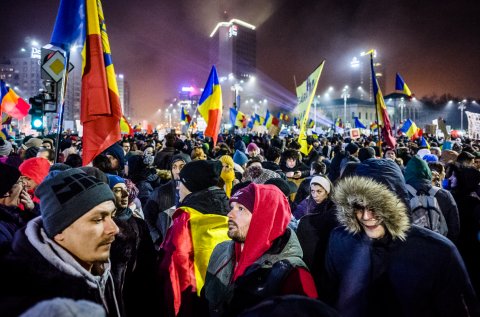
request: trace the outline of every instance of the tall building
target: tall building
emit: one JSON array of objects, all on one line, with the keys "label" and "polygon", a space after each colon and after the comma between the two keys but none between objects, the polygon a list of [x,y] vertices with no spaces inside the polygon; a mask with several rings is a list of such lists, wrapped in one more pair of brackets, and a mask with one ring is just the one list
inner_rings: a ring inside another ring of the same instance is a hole
[{"label": "tall building", "polygon": [[122,110],[122,112],[127,118],[133,116],[132,110],[130,104],[130,91],[128,83],[125,79],[124,75],[122,74],[117,74],[116,76],[117,84]]},{"label": "tall building", "polygon": [[[349,86],[354,90],[352,96],[364,100],[373,101],[373,90],[371,72],[371,68],[370,55],[362,53],[353,57],[350,63],[351,69],[350,83]],[[379,85],[383,95],[386,95],[385,76],[385,67],[377,55],[376,51],[375,49],[374,58],[374,67]]]},{"label": "tall building", "polygon": [[235,101],[234,85],[242,81],[247,80],[255,75],[256,71],[256,27],[248,23],[238,19],[232,19],[228,22],[222,22],[218,23],[210,35],[210,63],[216,66],[219,78],[222,83],[223,99],[225,107],[231,107]]},{"label": "tall building", "polygon": [[36,45],[31,47],[28,49],[21,49],[17,55],[1,62],[0,67],[0,79],[3,79],[10,87],[14,88],[17,94],[28,102],[28,99],[38,94],[40,89],[44,87],[43,86],[40,75],[40,48]]}]

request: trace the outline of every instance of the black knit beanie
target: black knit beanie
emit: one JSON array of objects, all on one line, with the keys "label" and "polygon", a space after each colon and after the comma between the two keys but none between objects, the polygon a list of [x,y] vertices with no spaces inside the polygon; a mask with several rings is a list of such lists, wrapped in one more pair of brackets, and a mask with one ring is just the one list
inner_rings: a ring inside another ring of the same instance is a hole
[{"label": "black knit beanie", "polygon": [[218,183],[222,169],[222,164],[220,161],[206,160],[198,160],[196,161],[192,161],[188,163],[184,166],[180,172],[180,180],[185,186],[189,191],[194,192],[200,191],[209,187],[214,186]]},{"label": "black knit beanie", "polygon": [[52,238],[96,206],[108,200],[115,202],[115,198],[108,185],[94,177],[89,175],[77,168],[73,168],[63,171],[52,171],[37,188],[35,194],[40,200],[40,211],[42,216],[44,228],[48,237]]}]

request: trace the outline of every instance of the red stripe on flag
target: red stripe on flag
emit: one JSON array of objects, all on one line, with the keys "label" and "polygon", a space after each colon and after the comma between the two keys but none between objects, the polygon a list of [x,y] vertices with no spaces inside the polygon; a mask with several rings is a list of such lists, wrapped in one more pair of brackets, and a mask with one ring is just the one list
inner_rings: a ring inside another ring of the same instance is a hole
[{"label": "red stripe on flag", "polygon": [[106,115],[111,115],[113,107],[110,105],[108,85],[103,53],[101,38],[98,34],[88,35],[86,42],[86,51],[84,72],[82,77],[81,120],[83,123],[95,118],[91,116]]},{"label": "red stripe on flag", "polygon": [[209,112],[209,117],[208,124],[203,135],[212,137],[212,138],[214,142],[214,146],[217,142],[218,134],[220,130],[221,120],[221,109],[210,109]]}]

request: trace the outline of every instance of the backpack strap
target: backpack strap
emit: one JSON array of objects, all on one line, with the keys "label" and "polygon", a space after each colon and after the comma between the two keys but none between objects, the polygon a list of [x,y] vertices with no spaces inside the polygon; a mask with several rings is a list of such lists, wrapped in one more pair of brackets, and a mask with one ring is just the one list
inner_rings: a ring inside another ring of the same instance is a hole
[{"label": "backpack strap", "polygon": [[428,193],[430,197],[431,196],[434,197],[441,188],[440,187],[432,186]]},{"label": "backpack strap", "polygon": [[409,184],[405,184],[406,186],[407,191],[413,196],[415,196],[413,197],[417,196],[417,190],[410,185]]}]

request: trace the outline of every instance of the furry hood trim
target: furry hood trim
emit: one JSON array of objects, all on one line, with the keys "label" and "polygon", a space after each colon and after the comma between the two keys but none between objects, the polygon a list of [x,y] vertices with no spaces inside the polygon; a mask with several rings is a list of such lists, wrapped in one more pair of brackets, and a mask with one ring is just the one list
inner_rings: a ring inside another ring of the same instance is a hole
[{"label": "furry hood trim", "polygon": [[334,190],[333,199],[338,208],[337,214],[337,218],[340,224],[346,226],[347,230],[354,234],[362,232],[362,228],[356,217],[355,211],[353,206],[358,205],[368,207],[373,210],[380,219],[393,239],[405,240],[410,226],[407,208],[403,202],[391,191],[384,185],[370,178],[356,176],[343,179],[338,182]]}]

